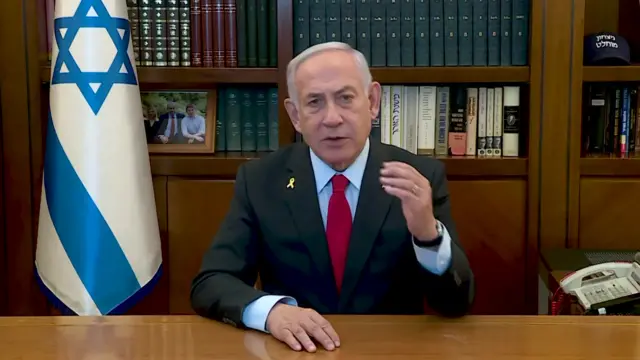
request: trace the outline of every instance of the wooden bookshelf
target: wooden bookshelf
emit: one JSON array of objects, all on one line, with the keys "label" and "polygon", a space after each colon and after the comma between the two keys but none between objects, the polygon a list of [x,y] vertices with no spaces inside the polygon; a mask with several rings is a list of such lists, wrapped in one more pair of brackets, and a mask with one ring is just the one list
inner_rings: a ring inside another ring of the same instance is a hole
[{"label": "wooden bookshelf", "polygon": [[[235,153],[231,152],[212,155],[194,156],[151,155],[151,162],[152,174],[160,176],[203,176],[222,177],[226,178],[235,176],[240,165],[246,162],[268,155],[270,153]],[[526,158],[487,158],[465,157],[436,157],[445,163],[448,176],[465,177],[523,177],[528,175],[528,162]]]},{"label": "wooden bookshelf", "polygon": [[[144,85],[167,86],[174,88],[190,86],[193,87],[210,86],[214,84],[276,84],[278,80],[276,68],[207,68],[185,67],[137,67],[137,70],[140,83]],[[40,78],[43,83],[49,83],[51,70],[49,65],[41,66]]]},{"label": "wooden bookshelf", "polygon": [[640,64],[635,64],[628,66],[583,66],[583,82],[617,82],[640,81]]},{"label": "wooden bookshelf", "polygon": [[530,78],[530,68],[526,66],[494,67],[461,67],[401,67],[371,68],[372,74],[374,80],[383,83],[411,84],[432,83],[521,83],[528,82]]},{"label": "wooden bookshelf", "polygon": [[618,177],[640,177],[640,157],[631,157],[627,158],[613,157],[586,157],[580,159],[580,176],[587,176]]}]

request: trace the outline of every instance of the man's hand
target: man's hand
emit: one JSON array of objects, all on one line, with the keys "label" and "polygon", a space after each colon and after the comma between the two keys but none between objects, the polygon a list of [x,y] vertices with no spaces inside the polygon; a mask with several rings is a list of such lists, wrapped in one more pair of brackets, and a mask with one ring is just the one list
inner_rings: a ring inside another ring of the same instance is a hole
[{"label": "man's hand", "polygon": [[439,235],[436,227],[436,220],[433,213],[432,200],[432,192],[429,180],[424,177],[415,169],[407,164],[399,162],[388,162],[383,164],[380,180],[383,187],[388,194],[398,197],[401,201],[403,214],[407,222],[408,229],[416,239],[424,241],[429,241],[436,238]]},{"label": "man's hand", "polygon": [[329,322],[314,310],[302,308],[285,304],[277,304],[271,311],[268,316],[266,322],[266,329],[277,339],[285,343],[294,350],[299,351],[303,349],[309,352],[316,352],[316,347],[312,338],[322,345],[325,349],[330,351],[340,346],[340,341],[338,335]]}]

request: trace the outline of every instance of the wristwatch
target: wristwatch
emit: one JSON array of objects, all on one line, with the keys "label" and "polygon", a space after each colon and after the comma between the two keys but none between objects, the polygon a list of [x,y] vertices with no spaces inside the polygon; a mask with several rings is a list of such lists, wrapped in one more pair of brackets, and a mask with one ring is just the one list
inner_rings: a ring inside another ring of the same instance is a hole
[{"label": "wristwatch", "polygon": [[443,239],[444,231],[443,225],[440,221],[436,220],[436,223],[437,237],[431,240],[427,241],[421,241],[414,237],[413,236],[413,241],[416,246],[423,248],[428,248],[438,246],[440,245]]}]

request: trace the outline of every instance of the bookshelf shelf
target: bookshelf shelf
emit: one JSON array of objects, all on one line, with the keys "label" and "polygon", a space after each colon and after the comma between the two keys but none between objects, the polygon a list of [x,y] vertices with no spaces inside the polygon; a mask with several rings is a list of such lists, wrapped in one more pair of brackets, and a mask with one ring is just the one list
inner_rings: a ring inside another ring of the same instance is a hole
[{"label": "bookshelf shelf", "polygon": [[636,81],[640,81],[640,63],[628,66],[583,66],[583,82],[615,82]]},{"label": "bookshelf shelf", "polygon": [[371,68],[372,74],[374,80],[384,84],[398,83],[407,84],[438,83],[516,83],[530,82],[530,68],[526,66],[496,67],[486,67],[399,67]]},{"label": "bookshelf shelf", "polygon": [[[248,161],[268,155],[270,153],[220,153],[222,154],[199,156],[189,156],[151,155],[150,160],[153,175],[172,176],[202,176],[225,177],[234,177],[240,165]],[[528,160],[524,158],[487,158],[465,157],[436,157],[444,162],[449,176],[473,177],[514,176],[528,176]]]},{"label": "bookshelf shelf", "polygon": [[[196,85],[229,84],[277,84],[277,68],[231,68],[171,67],[137,67],[138,76],[142,85],[165,85],[173,87],[180,86]],[[50,80],[50,66],[41,66],[40,76],[41,82],[48,83]]]},{"label": "bookshelf shelf", "polygon": [[588,157],[580,159],[580,175],[585,176],[626,177],[640,177],[640,157],[618,158],[620,157],[604,157]]}]

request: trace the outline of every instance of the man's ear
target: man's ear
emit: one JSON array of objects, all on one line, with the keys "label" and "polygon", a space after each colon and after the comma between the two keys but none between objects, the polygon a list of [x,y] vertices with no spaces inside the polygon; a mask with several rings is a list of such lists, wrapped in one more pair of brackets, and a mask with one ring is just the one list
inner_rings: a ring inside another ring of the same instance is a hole
[{"label": "man's ear", "polygon": [[289,98],[287,98],[284,102],[285,107],[293,126],[298,133],[301,133],[300,121],[298,109],[297,110],[296,106],[293,101]]},{"label": "man's ear", "polygon": [[373,81],[369,87],[369,92],[370,112],[372,121],[377,117],[380,110],[381,88],[380,83]]}]

